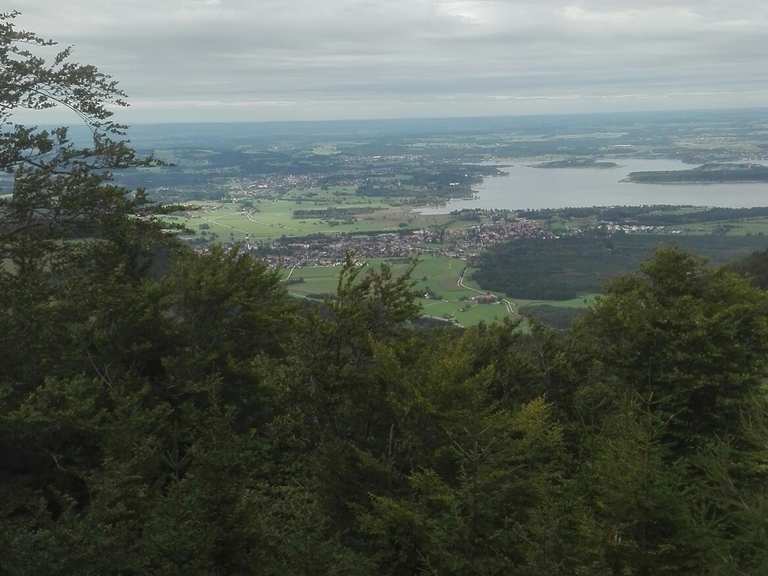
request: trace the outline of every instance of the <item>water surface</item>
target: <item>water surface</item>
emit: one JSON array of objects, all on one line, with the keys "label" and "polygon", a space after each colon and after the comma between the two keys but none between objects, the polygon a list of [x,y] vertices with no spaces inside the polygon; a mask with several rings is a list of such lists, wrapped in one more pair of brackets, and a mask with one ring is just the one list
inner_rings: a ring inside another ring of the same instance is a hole
[{"label": "water surface", "polygon": [[461,209],[533,209],[596,206],[664,204],[729,207],[745,207],[768,206],[768,183],[666,184],[644,184],[621,182],[631,171],[682,170],[694,167],[676,160],[662,159],[605,159],[619,164],[618,168],[582,168],[544,169],[531,167],[532,162],[509,161],[515,165],[504,169],[509,175],[487,178],[478,186],[475,198],[450,201],[442,206],[422,208],[418,211],[427,214],[442,214]]}]

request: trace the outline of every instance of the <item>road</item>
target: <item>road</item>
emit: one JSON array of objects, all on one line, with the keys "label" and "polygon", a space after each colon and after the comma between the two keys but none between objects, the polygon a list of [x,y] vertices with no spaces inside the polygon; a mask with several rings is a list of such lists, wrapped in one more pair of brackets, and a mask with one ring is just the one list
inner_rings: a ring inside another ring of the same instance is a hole
[{"label": "road", "polygon": [[[459,277],[457,282],[457,286],[463,289],[469,290],[481,294],[486,294],[486,292],[464,284],[464,280],[467,268],[465,267],[462,271]],[[508,313],[512,316],[518,316],[519,314],[514,303],[509,300],[505,298],[502,298],[501,301],[506,307]]]}]

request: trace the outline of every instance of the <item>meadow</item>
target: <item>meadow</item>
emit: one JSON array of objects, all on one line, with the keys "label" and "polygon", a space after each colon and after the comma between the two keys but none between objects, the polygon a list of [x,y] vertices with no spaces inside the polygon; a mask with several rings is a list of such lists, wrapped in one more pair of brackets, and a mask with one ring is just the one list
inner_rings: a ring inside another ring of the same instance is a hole
[{"label": "meadow", "polygon": [[721,234],[733,236],[758,235],[768,235],[768,218],[746,218],[742,219],[737,219],[697,223],[687,225],[681,228],[682,233],[687,234]]},{"label": "meadow", "polygon": [[[468,326],[502,320],[508,317],[518,317],[517,308],[537,304],[548,304],[559,307],[578,308],[585,307],[593,300],[592,296],[560,301],[530,300],[507,299],[515,312],[511,315],[508,308],[501,300],[506,297],[503,293],[482,291],[471,278],[472,270],[468,270],[463,283],[463,287],[459,285],[459,279],[467,264],[463,260],[440,256],[423,256],[419,260],[413,274],[417,289],[423,296],[418,299],[425,316],[453,321],[462,326]],[[291,282],[288,286],[289,292],[294,296],[317,299],[335,293],[340,267],[313,267],[299,268],[290,273]],[[373,259],[365,262],[366,266],[377,266],[385,262],[390,265],[395,273],[403,273],[409,265],[407,261],[399,260],[383,260]],[[471,300],[480,293],[493,294],[500,300],[495,303],[481,304]],[[287,277],[290,271],[285,271]]]},{"label": "meadow", "polygon": [[[280,198],[267,198],[216,202],[208,201],[186,203],[192,210],[167,217],[170,222],[183,224],[198,236],[204,236],[220,241],[267,240],[287,236],[303,236],[315,234],[357,233],[422,228],[449,223],[454,219],[448,215],[421,215],[408,206],[355,195],[304,192],[302,195],[288,194]],[[294,211],[320,210],[328,208],[360,209],[365,211],[349,219],[295,218]]]}]

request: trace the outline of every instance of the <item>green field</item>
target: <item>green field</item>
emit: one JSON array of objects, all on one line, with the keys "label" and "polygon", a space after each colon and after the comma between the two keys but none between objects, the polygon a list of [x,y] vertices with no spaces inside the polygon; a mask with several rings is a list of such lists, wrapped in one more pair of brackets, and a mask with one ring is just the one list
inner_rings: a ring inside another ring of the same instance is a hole
[{"label": "green field", "polygon": [[680,227],[681,231],[686,234],[708,234],[719,233],[732,236],[755,235],[768,235],[768,218],[746,218],[744,219],[739,219],[698,223],[690,224]]},{"label": "green field", "polygon": [[[418,290],[426,294],[429,289],[436,296],[432,298],[418,298],[425,316],[451,320],[463,326],[469,326],[484,322],[498,321],[510,316],[508,309],[502,302],[490,304],[480,304],[473,302],[471,298],[481,292],[468,273],[464,283],[464,289],[457,284],[465,264],[463,260],[437,256],[425,256],[420,259],[413,275]],[[335,293],[340,267],[308,267],[296,269],[291,276],[292,280],[303,279],[302,283],[291,283],[288,288],[291,294],[301,297],[317,298]],[[547,304],[566,307],[584,307],[593,299],[591,297],[563,301],[511,300],[513,307],[534,304]],[[396,273],[405,271],[407,264],[399,260],[388,262]],[[383,260],[370,260],[366,264],[372,267],[381,264]],[[503,298],[502,294],[496,293],[498,297]]]},{"label": "green field", "polygon": [[[334,197],[325,194],[316,198],[311,197],[249,200],[246,204],[235,202],[198,202],[189,204],[197,209],[167,217],[170,222],[184,224],[199,236],[204,233],[220,241],[264,240],[286,236],[302,236],[322,233],[326,234],[424,228],[450,222],[452,217],[444,215],[420,215],[406,206],[389,205],[371,198],[342,196]],[[294,212],[300,210],[320,210],[334,207],[339,208],[359,208],[371,211],[343,220],[327,220],[316,218],[299,219],[294,217]]]}]

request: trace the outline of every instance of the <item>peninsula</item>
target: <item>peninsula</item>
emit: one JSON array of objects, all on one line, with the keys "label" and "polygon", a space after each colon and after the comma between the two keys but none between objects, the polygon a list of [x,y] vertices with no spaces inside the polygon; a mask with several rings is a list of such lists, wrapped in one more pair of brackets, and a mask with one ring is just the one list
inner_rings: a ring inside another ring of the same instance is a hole
[{"label": "peninsula", "polygon": [[655,184],[705,183],[745,183],[768,182],[768,166],[751,163],[712,163],[686,170],[662,171],[649,171],[633,172],[628,175],[624,182]]},{"label": "peninsula", "polygon": [[543,162],[531,166],[535,168],[546,169],[567,169],[571,168],[588,169],[609,169],[619,167],[617,163],[609,161],[599,161],[592,158],[570,158],[561,160]]}]

